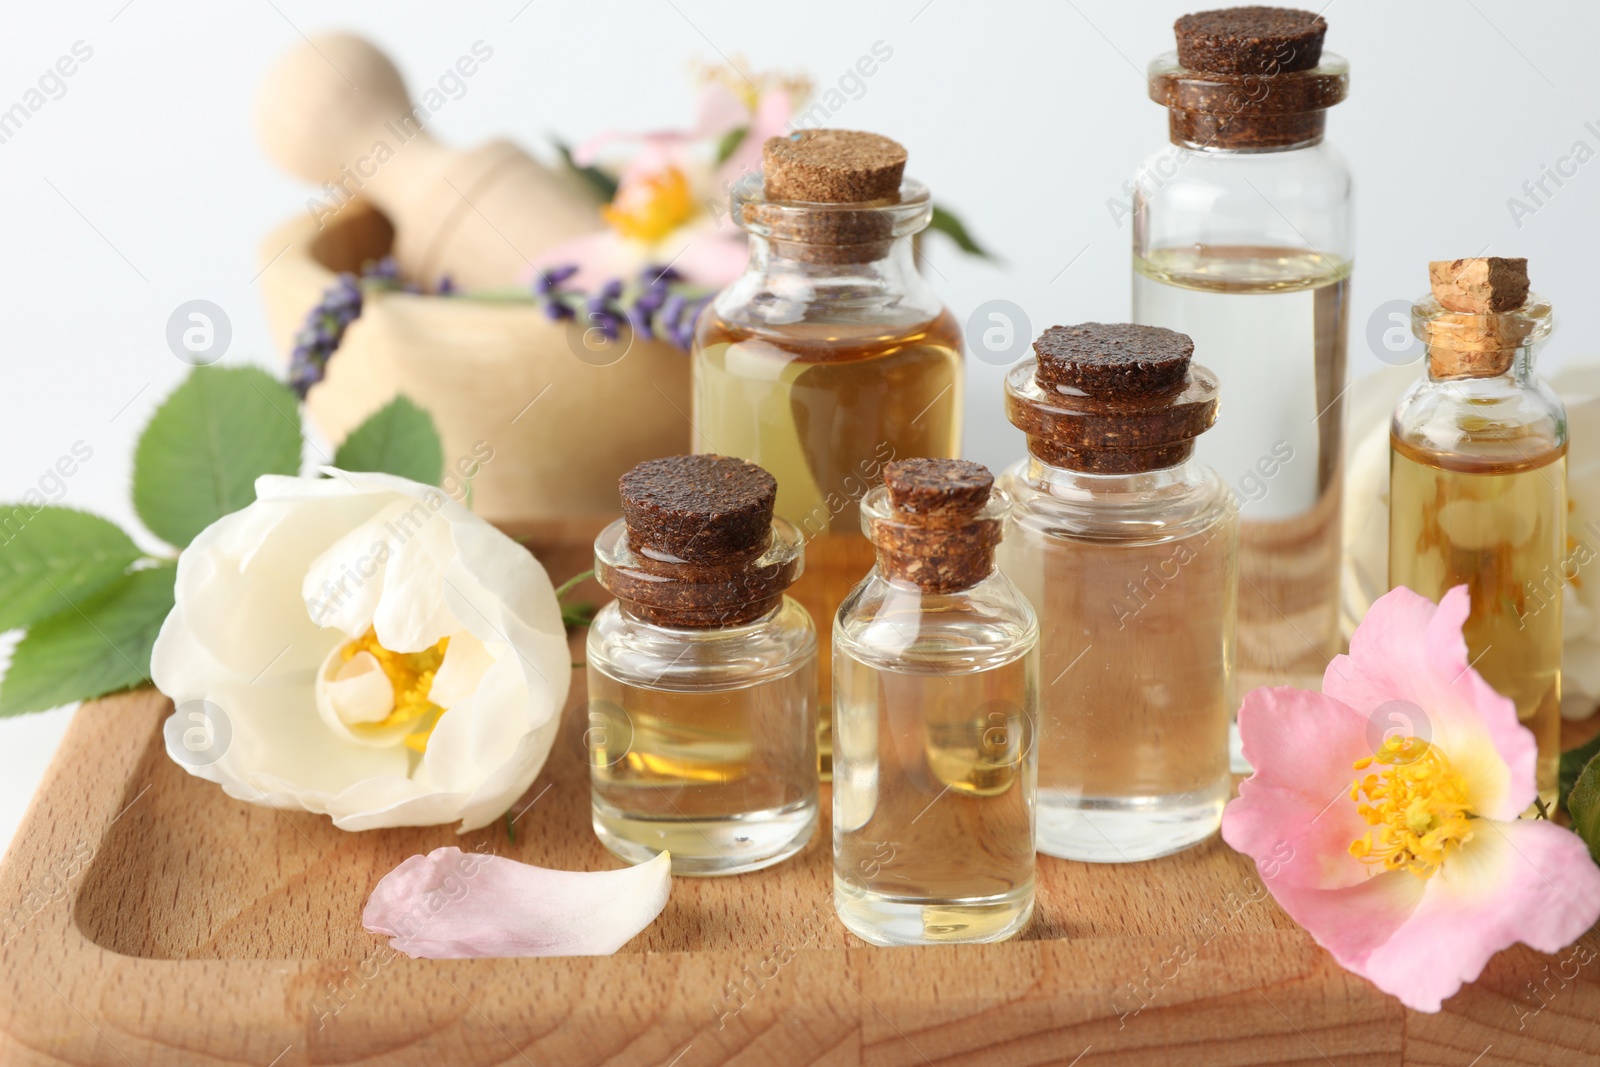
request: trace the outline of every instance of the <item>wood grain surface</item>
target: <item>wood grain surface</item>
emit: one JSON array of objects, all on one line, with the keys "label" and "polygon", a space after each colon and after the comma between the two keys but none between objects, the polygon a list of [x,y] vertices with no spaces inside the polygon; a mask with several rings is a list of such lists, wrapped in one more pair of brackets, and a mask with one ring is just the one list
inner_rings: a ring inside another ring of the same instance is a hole
[{"label": "wood grain surface", "polygon": [[[502,826],[459,837],[449,828],[342,833],[321,817],[249,806],[186,774],[165,756],[159,728],[171,704],[148,689],[85,705],[74,721],[0,872],[0,1064],[269,1064],[668,1065],[1081,1065],[1407,1064],[1463,1067],[1600,1062],[1600,935],[1553,957],[1514,947],[1433,1016],[1411,1012],[1337,966],[1278,910],[1251,864],[1218,842],[1141,866],[1093,866],[1040,857],[1037,917],[1021,938],[1003,945],[872,949],[847,934],[831,912],[827,823],[798,858],[763,872],[723,879],[676,879],[663,917],[612,958],[441,962],[408,960],[361,929],[360,910],[377,879],[407,856],[451,843],[562,869],[608,869],[619,865],[593,838],[580,742],[586,710],[579,671],[562,733],[542,775],[519,804],[514,842]],[[575,528],[564,546],[537,546],[556,581],[588,566]]]}]

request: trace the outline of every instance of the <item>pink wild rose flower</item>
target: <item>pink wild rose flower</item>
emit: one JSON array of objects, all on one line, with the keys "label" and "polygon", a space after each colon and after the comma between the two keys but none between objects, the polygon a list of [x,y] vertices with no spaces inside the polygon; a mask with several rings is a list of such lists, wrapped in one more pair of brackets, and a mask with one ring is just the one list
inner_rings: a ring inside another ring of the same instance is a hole
[{"label": "pink wild rose flower", "polygon": [[1581,937],[1600,916],[1600,871],[1577,835],[1548,821],[1520,817],[1535,800],[1536,740],[1518,721],[1512,701],[1496,693],[1470,665],[1462,628],[1470,610],[1466,586],[1459,586],[1436,604],[1406,588],[1396,588],[1375,602],[1350,640],[1350,654],[1332,659],[1320,694],[1286,687],[1257,689],[1246,696],[1238,718],[1244,753],[1254,770],[1225,810],[1221,833],[1228,845],[1256,860],[1264,882],[1280,905],[1346,968],[1417,1010],[1430,1012],[1479,974],[1493,954],[1517,941],[1551,954]]}]

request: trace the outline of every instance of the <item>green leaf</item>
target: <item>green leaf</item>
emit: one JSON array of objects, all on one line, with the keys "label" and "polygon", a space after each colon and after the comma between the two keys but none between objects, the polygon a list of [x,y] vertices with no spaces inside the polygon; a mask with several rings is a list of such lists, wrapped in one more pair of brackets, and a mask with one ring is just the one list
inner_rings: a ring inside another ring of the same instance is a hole
[{"label": "green leaf", "polygon": [[569,146],[559,140],[552,138],[554,146],[568,169],[583,179],[600,202],[609,203],[615,198],[618,188],[617,180],[595,166],[580,166],[575,163]]},{"label": "green leaf", "polygon": [[101,592],[33,625],[15,648],[10,666],[0,684],[0,717],[45,710],[141,684],[149,679],[151,647],[174,602],[175,563],[131,572]]},{"label": "green leaf", "polygon": [[390,403],[371,415],[347,437],[334,456],[334,465],[342,470],[385,473],[400,476],[429,485],[438,485],[442,477],[444,460],[442,443],[431,416],[405,396],[396,396]]},{"label": "green leaf", "polygon": [[65,507],[46,506],[35,512],[26,505],[0,506],[0,632],[32,624],[98,592],[119,577],[142,553],[121,528],[103,518]]},{"label": "green leaf", "polygon": [[737,127],[724,134],[718,144],[715,162],[719,165],[726,162],[745,140],[749,132],[748,127]]},{"label": "green leaf", "polygon": [[159,408],[140,437],[134,456],[133,501],[138,516],[153,533],[180,549],[211,523],[255,500],[254,482],[261,474],[299,474],[301,454],[299,406],[288,388],[260,369],[251,367],[197,367]]},{"label": "green leaf", "polygon": [[1573,828],[1586,843],[1593,858],[1600,864],[1600,759],[1593,759],[1587,764],[1575,783],[1569,797],[1569,812]]},{"label": "green leaf", "polygon": [[1600,734],[1585,744],[1561,754],[1559,765],[1559,805],[1566,809],[1568,797],[1581,772],[1600,752]]},{"label": "green leaf", "polygon": [[961,220],[953,213],[935,204],[932,210],[929,229],[949,236],[963,252],[978,257],[991,259],[995,258],[972,237]]}]

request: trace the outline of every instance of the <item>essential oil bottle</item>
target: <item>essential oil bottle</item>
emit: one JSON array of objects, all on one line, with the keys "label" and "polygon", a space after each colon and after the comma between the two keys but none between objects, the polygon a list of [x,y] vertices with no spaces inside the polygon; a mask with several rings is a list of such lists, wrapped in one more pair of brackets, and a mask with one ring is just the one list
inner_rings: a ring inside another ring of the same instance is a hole
[{"label": "essential oil bottle", "polygon": [[1010,369],[1005,384],[1008,418],[1028,436],[1029,456],[1006,471],[1000,485],[1012,502],[1011,529],[1000,549],[1000,567],[1034,604],[1040,619],[1039,851],[1079,861],[1122,862],[1150,859],[1194,845],[1214,833],[1231,790],[1228,751],[1238,528],[1234,497],[1218,474],[1193,458],[1195,441],[1216,419],[1219,382],[1208,369],[1191,363],[1190,338],[1158,327],[1090,323],[1050,328],[1034,344],[1035,357]]},{"label": "essential oil bottle", "polygon": [[1537,783],[1543,801],[1554,803],[1559,759],[1563,586],[1565,581],[1567,420],[1562,403],[1534,373],[1534,350],[1554,326],[1549,304],[1529,291],[1526,259],[1478,258],[1430,262],[1431,292],[1412,306],[1412,330],[1426,344],[1427,372],[1399,402],[1391,426],[1389,582],[1437,600],[1454,585],[1467,584],[1472,608],[1464,630],[1470,661],[1492,687],[1515,702],[1519,719],[1535,734],[1538,748]]},{"label": "essential oil bottle", "polygon": [[[907,151],[889,138],[855,131],[808,129],[765,143],[763,171],[741,180],[731,192],[732,217],[750,236],[746,272],[718,295],[699,320],[692,352],[694,448],[746,458],[771,470],[779,480],[777,514],[798,527],[806,543],[806,570],[792,592],[821,627],[830,624],[841,600],[873,565],[873,548],[860,532],[859,500],[877,481],[884,463],[897,457],[959,455],[963,383],[961,329],[916,269],[912,238],[929,224],[933,207],[927,187],[903,176]],[[830,664],[824,647],[820,673],[824,701],[830,693]],[[823,714],[822,771],[828,772],[827,715]]]},{"label": "essential oil bottle", "polygon": [[883,481],[861,501],[861,523],[876,551],[876,565],[841,605],[834,627],[834,903],[840,918],[853,933],[876,945],[897,945],[998,941],[1023,929],[1032,914],[1034,895],[1038,625],[1029,603],[994,566],[1006,505],[984,466],[961,460],[911,459],[886,464]]},{"label": "essential oil bottle", "polygon": [[769,867],[800,850],[813,834],[818,818],[815,742],[817,713],[816,634],[809,614],[784,592],[802,571],[802,541],[795,527],[773,516],[776,486],[769,472],[742,460],[712,455],[665,457],[640,464],[620,479],[623,518],[604,529],[595,544],[596,580],[617,598],[598,612],[589,631],[586,656],[593,827],[606,848],[633,864],[669,850],[674,875],[723,875]]},{"label": "essential oil bottle", "polygon": [[1349,286],[1352,266],[1351,178],[1343,157],[1323,138],[1328,110],[1347,96],[1348,63],[1322,48],[1328,24],[1310,11],[1246,6],[1187,15],[1175,23],[1177,51],[1159,56],[1148,67],[1149,96],[1168,109],[1169,145],[1143,162],[1132,185],[1133,320],[1182,332],[1193,339],[1197,359],[1226,383],[1230,398],[1215,427],[1198,442],[1197,455],[1236,489],[1241,509],[1238,628],[1238,694],[1264,684],[1319,689],[1324,669],[1341,644],[1338,615]]}]

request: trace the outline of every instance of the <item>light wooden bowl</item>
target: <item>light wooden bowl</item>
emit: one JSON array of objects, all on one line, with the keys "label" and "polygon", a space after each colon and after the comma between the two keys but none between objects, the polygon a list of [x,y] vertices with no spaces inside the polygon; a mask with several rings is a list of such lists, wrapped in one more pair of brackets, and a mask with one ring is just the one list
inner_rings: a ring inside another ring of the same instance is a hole
[{"label": "light wooden bowl", "polygon": [[[447,472],[463,470],[492,450],[472,480],[472,508],[491,521],[504,524],[544,519],[601,517],[618,513],[617,479],[642,460],[691,450],[688,356],[662,342],[648,342],[623,332],[624,357],[604,366],[578,356],[567,324],[551,322],[538,307],[396,293],[368,294],[361,317],[350,326],[322,381],[311,389],[306,405],[314,426],[334,445],[373,412],[401,393],[430,412],[443,438]],[[277,228],[261,246],[261,285],[274,338],[286,361],[306,315],[343,271],[358,271],[363,262],[389,254],[395,231],[383,214],[365,204],[350,204],[320,228],[308,215]]]}]

